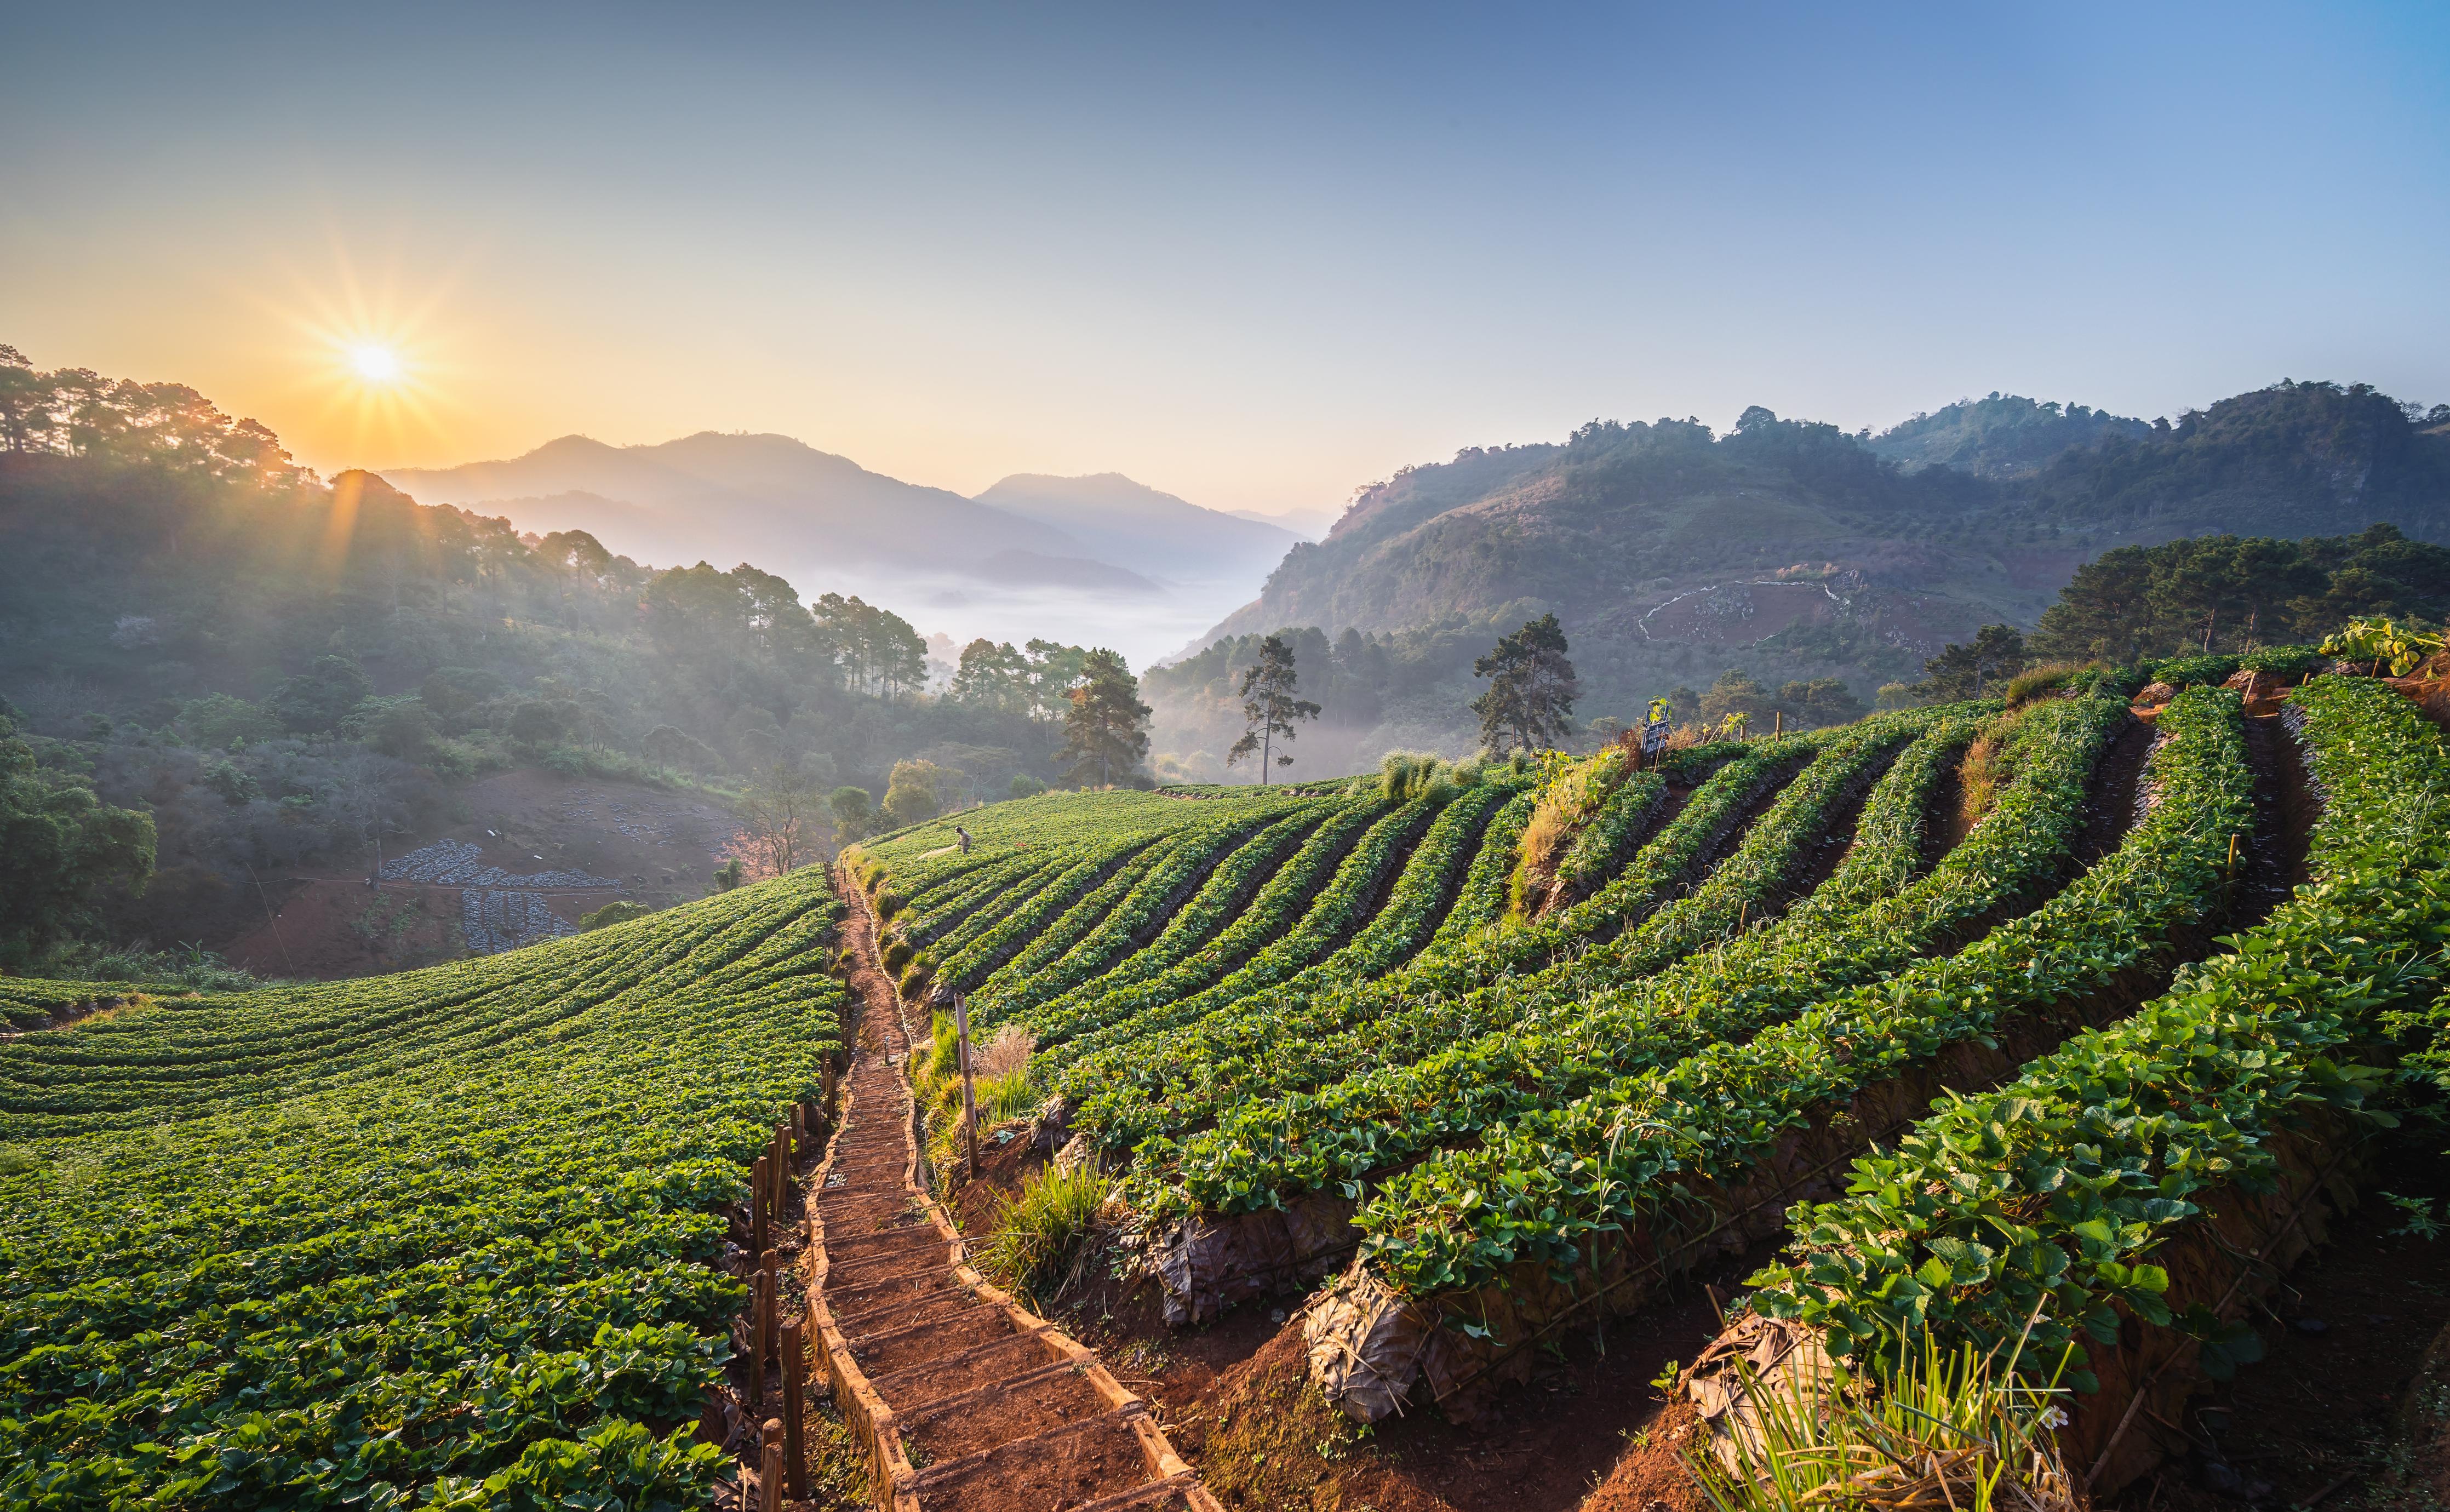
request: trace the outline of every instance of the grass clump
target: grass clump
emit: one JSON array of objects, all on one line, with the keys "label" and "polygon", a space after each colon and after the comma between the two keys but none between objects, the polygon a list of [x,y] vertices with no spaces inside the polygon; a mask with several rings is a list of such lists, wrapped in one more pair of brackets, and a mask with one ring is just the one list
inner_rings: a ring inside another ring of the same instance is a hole
[{"label": "grass clump", "polygon": [[1396,750],[1389,752],[1382,758],[1380,783],[1387,797],[1397,802],[1405,802],[1421,796],[1441,785],[1451,785],[1455,780],[1452,770],[1443,759],[1432,753]]},{"label": "grass clump", "polygon": [[2009,680],[2005,692],[2006,706],[2012,709],[2018,708],[2044,694],[2066,688],[2079,674],[2089,669],[2085,665],[2074,663],[2052,663],[2034,666],[2016,674]]},{"label": "grass clump", "polygon": [[1760,1431],[1729,1439],[1726,1458],[1703,1448],[1685,1450],[1686,1462],[1714,1512],[1799,1512],[1830,1508],[1893,1509],[1954,1508],[1958,1512],[2077,1512],[2084,1504],[2056,1444],[2053,1429],[2067,1421],[2059,1384],[2035,1385],[2016,1377],[2014,1356],[2003,1364],[1967,1345],[1948,1353],[1926,1332],[1916,1346],[1905,1343],[1871,1374],[1816,1389],[1799,1370],[1772,1387],[1745,1369]]},{"label": "grass clump", "polygon": [[1001,1283],[1034,1297],[1057,1294],[1068,1284],[1109,1192],[1106,1180],[1085,1162],[1067,1171],[1048,1168],[1028,1178],[1018,1195],[1004,1200],[998,1214],[995,1231],[982,1249],[983,1267]]}]

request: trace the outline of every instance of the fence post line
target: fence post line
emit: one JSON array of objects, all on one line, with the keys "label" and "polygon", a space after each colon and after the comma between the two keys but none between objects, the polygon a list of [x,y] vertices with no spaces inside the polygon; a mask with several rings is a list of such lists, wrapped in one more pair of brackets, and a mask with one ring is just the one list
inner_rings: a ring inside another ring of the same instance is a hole
[{"label": "fence post line", "polygon": [[784,1466],[783,1424],[778,1420],[768,1419],[763,1426],[760,1483],[760,1512],[783,1512]]},{"label": "fence post line", "polygon": [[749,1341],[750,1367],[750,1397],[749,1405],[752,1411],[762,1405],[765,1395],[766,1374],[766,1339],[770,1328],[775,1296],[772,1272],[761,1269],[757,1274]]},{"label": "fence post line", "polygon": [[969,1176],[975,1180],[979,1169],[972,1058],[966,1013],[966,996],[957,992],[954,997],[964,1115],[964,1129]]},{"label": "fence post line", "polygon": [[802,1323],[797,1318],[782,1324],[782,1369],[784,1378],[786,1482],[790,1499],[801,1500],[807,1497],[805,1460],[804,1411],[804,1384],[805,1368]]},{"label": "fence post line", "polygon": [[763,1332],[761,1346],[767,1355],[779,1360],[778,1327],[781,1321],[781,1293],[779,1284],[780,1250],[769,1249],[763,1252],[761,1259],[761,1288],[768,1300],[763,1310]]}]

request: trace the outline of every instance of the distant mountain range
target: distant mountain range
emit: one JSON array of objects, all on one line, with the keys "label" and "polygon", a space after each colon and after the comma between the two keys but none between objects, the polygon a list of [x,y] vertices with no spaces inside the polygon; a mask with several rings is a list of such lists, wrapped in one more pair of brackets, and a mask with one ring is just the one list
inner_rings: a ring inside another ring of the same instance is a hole
[{"label": "distant mountain range", "polygon": [[1468,652],[1546,611],[1565,621],[1596,711],[1738,664],[1764,678],[1844,675],[1865,695],[1986,621],[2032,625],[2077,566],[2109,547],[2219,532],[2284,536],[2346,533],[2386,520],[2419,540],[2450,541],[2450,407],[2420,412],[2362,385],[2287,383],[2228,398],[2171,424],[1995,395],[1918,417],[1876,436],[1752,409],[1723,436],[1694,421],[1592,422],[1561,443],[1465,450],[1449,461],[1412,467],[1362,493],[1321,543],[1295,546],[1257,597],[1192,645],[1293,626],[1411,636],[1458,689],[1469,688]]},{"label": "distant mountain range", "polygon": [[1078,477],[1015,474],[976,495],[974,502],[1040,524],[1083,543],[1099,558],[1173,580],[1234,576],[1260,582],[1301,537],[1279,526],[1199,507],[1115,473]]},{"label": "distant mountain range", "polygon": [[952,575],[1005,589],[1043,588],[1118,595],[1157,594],[1167,583],[1235,581],[1246,593],[1299,537],[1284,529],[1196,506],[1113,473],[1077,479],[1023,475],[1004,479],[974,499],[888,477],[786,436],[706,432],[657,445],[613,446],[573,435],[515,458],[439,469],[391,468],[385,480],[418,499],[508,516],[524,531],[584,530],[619,553],[660,564],[715,561],[786,562],[811,575]]}]

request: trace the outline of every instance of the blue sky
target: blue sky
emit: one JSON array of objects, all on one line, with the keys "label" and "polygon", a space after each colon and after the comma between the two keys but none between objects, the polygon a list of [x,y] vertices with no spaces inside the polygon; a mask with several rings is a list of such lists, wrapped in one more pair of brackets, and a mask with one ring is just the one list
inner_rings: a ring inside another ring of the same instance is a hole
[{"label": "blue sky", "polygon": [[[1747,404],[1875,429],[1965,395],[2003,389],[2153,417],[2289,377],[2371,381],[2406,399],[2450,400],[2450,7],[1422,9],[424,7],[349,16],[329,8],[59,8],[14,15],[0,65],[0,336],[41,363],[187,381],[276,427],[315,465],[442,463],[512,454],[573,430],[625,443],[709,429],[783,431],[899,476],[974,492],[1006,473],[1120,471],[1215,507],[1334,508],[1358,485],[1467,445],[1554,438],[1585,418],[1694,415],[1723,427]],[[413,390],[379,403],[335,381],[329,346],[365,339],[399,346]]]}]

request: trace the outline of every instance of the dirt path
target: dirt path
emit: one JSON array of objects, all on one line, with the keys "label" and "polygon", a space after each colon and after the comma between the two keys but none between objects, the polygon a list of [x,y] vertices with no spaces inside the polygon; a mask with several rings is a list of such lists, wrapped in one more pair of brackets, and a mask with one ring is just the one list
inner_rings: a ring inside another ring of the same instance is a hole
[{"label": "dirt path", "polygon": [[877,967],[873,917],[854,882],[837,873],[837,884],[850,911],[844,935],[858,956],[851,985],[860,1004],[859,1038],[840,1132],[820,1172],[812,1231],[812,1307],[836,1399],[868,1445],[881,1503],[900,1512],[974,1509],[978,1512],[1101,1512],[1127,1507],[1217,1509],[1137,1396],[1120,1386],[1089,1350],[979,1276],[955,1231],[918,1178],[919,1145],[905,1062],[911,1042],[891,987]]}]

